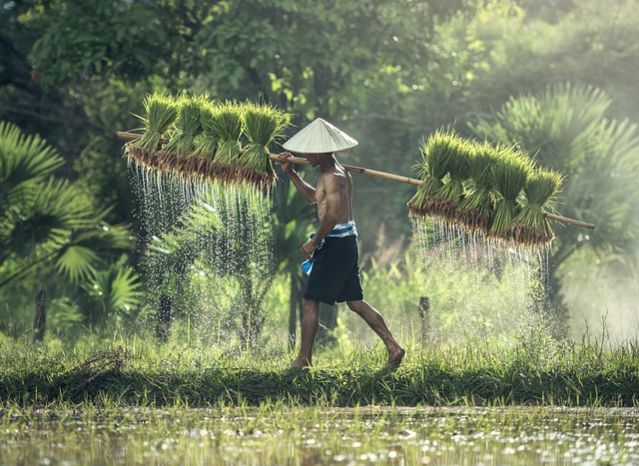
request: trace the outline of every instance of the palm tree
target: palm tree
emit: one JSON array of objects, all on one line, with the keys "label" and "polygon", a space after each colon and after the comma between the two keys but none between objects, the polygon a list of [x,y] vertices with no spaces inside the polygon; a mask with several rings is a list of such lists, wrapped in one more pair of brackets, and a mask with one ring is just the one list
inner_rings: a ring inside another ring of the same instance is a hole
[{"label": "palm tree", "polygon": [[557,304],[561,301],[558,268],[580,248],[588,247],[604,262],[631,265],[628,259],[632,254],[639,231],[639,184],[636,180],[639,173],[639,133],[635,124],[607,118],[605,114],[611,103],[609,97],[600,90],[589,86],[564,84],[551,87],[541,94],[512,98],[500,109],[495,118],[483,118],[470,125],[477,136],[490,140],[516,144],[536,157],[541,165],[552,167],[566,175],[566,182],[559,200],[562,214],[570,217],[588,219],[597,224],[595,230],[586,232],[577,228],[559,227],[555,229],[557,237],[551,252],[549,273],[551,297]]},{"label": "palm tree", "polygon": [[[53,148],[37,135],[25,135],[16,125],[0,121],[0,252],[0,289],[31,273],[41,273],[45,279],[54,273],[64,277],[71,285],[78,285],[83,281],[96,278],[99,268],[114,251],[128,249],[132,245],[128,229],[125,225],[110,225],[104,220],[110,210],[95,207],[91,200],[70,181],[57,179],[52,176],[55,170],[63,166],[63,160]],[[44,312],[45,291],[47,280],[40,280],[41,286],[37,291],[38,312]],[[36,328],[43,325],[44,317],[36,316]]]}]

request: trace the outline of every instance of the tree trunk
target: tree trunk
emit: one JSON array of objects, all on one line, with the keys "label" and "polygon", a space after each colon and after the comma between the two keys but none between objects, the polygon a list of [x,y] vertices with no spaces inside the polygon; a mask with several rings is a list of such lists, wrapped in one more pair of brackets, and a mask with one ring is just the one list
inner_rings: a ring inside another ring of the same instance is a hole
[{"label": "tree trunk", "polygon": [[39,342],[43,340],[45,334],[46,326],[46,314],[47,310],[46,301],[46,293],[44,289],[39,289],[36,295],[36,309],[34,323],[34,341]]},{"label": "tree trunk", "polygon": [[157,316],[156,329],[156,336],[157,340],[163,343],[167,343],[170,332],[171,320],[172,301],[170,297],[164,294],[160,296],[159,305]]},{"label": "tree trunk", "polygon": [[430,303],[428,297],[422,296],[424,297],[420,297],[419,306],[420,319],[421,325],[422,343],[427,343],[431,342],[432,338],[432,331],[430,313]]}]

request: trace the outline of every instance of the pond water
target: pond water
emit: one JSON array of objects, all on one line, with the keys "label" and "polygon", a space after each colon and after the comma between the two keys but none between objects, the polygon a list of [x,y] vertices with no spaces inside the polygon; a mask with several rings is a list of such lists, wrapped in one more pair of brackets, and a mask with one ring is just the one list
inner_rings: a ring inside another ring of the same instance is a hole
[{"label": "pond water", "polygon": [[330,409],[277,407],[259,408],[213,408],[201,409],[179,408],[84,408],[28,410],[7,408],[0,410],[0,465],[166,465],[170,464],[189,465],[317,465],[321,464],[466,465],[639,465],[639,409],[606,408],[578,409],[526,407],[492,408],[391,408],[373,407]]}]

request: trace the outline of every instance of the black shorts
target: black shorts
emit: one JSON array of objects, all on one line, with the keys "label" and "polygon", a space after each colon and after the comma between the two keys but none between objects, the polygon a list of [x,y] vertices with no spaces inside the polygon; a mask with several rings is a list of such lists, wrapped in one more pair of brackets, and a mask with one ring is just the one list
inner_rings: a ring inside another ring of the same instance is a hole
[{"label": "black shorts", "polygon": [[313,259],[313,266],[303,296],[308,299],[324,302],[330,304],[337,302],[363,300],[363,294],[360,282],[360,277],[358,263],[358,252],[357,237],[353,235],[345,237],[326,237],[322,248],[314,252]]}]

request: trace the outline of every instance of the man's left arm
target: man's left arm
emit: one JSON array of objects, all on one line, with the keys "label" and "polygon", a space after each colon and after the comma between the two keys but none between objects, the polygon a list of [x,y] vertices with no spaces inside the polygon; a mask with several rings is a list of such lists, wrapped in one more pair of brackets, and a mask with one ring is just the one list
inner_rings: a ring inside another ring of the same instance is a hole
[{"label": "man's left arm", "polygon": [[324,200],[326,208],[320,225],[313,238],[306,242],[302,247],[302,253],[308,258],[312,255],[319,242],[332,230],[338,222],[340,215],[339,208],[340,210],[342,192],[340,188],[340,181],[337,174],[328,174],[324,180],[325,196]]}]

